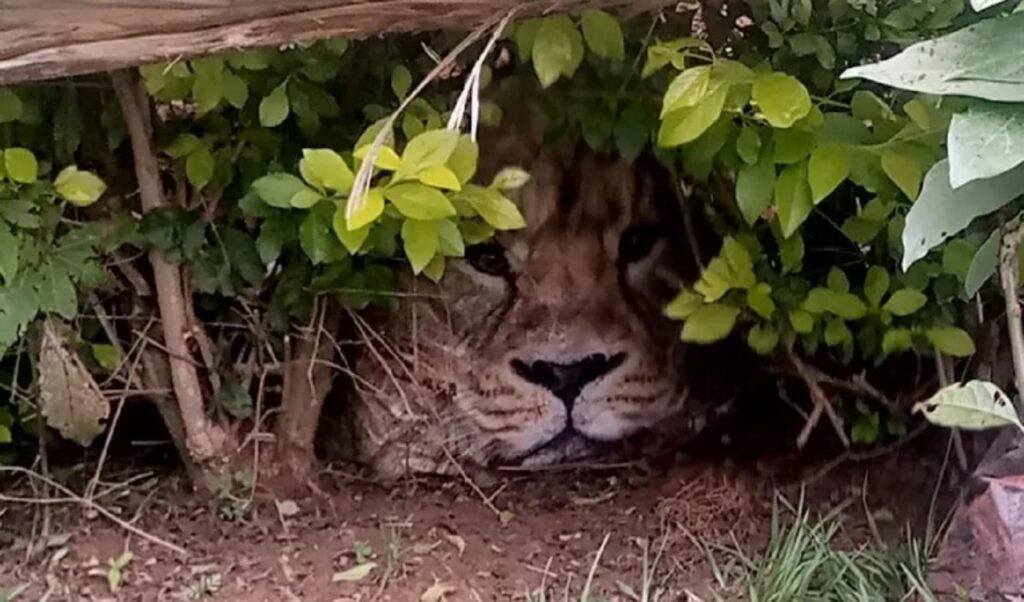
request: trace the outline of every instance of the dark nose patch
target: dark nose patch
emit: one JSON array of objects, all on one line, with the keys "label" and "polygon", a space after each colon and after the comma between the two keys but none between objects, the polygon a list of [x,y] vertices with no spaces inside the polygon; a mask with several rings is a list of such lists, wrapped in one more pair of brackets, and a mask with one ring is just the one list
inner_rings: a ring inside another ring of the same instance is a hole
[{"label": "dark nose patch", "polygon": [[539,360],[529,363],[516,359],[511,361],[511,366],[518,376],[529,382],[542,386],[550,391],[563,402],[570,411],[576,399],[585,386],[610,372],[621,365],[626,357],[624,353],[619,353],[609,356],[602,354],[593,354],[573,363],[558,363]]}]

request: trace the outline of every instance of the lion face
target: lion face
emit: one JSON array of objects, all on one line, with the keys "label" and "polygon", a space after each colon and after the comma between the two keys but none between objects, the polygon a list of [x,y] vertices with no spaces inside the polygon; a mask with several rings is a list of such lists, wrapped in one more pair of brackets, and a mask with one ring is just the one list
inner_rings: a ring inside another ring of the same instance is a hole
[{"label": "lion face", "polygon": [[361,402],[357,408],[365,457],[381,472],[444,472],[442,466],[465,457],[483,465],[499,463],[547,464],[573,459],[657,425],[680,412],[685,397],[680,379],[677,329],[661,313],[679,285],[681,228],[672,191],[660,186],[654,169],[578,148],[558,156],[544,153],[525,166],[533,177],[515,196],[526,221],[526,229],[500,233],[494,240],[467,248],[465,259],[451,261],[439,286],[411,277],[404,285],[400,310],[385,330],[391,352],[361,361],[357,370]]}]

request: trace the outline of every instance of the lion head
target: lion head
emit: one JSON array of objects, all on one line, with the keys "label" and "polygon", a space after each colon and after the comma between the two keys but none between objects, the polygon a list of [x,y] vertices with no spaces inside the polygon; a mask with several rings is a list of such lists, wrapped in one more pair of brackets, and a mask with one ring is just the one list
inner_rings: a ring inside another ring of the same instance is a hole
[{"label": "lion head", "polygon": [[486,182],[502,166],[519,165],[532,175],[528,183],[512,195],[527,222],[524,229],[498,233],[493,240],[467,248],[464,259],[450,261],[439,285],[411,277],[404,280],[398,310],[371,338],[376,342],[357,364],[356,426],[363,458],[380,473],[447,472],[455,462],[546,464],[574,459],[667,422],[682,414],[687,395],[680,369],[681,351],[677,328],[662,315],[662,308],[677,290],[693,261],[687,251],[677,196],[666,173],[655,161],[630,161],[592,151],[580,143],[545,149],[538,131],[522,128],[489,133],[481,141],[480,179]]}]

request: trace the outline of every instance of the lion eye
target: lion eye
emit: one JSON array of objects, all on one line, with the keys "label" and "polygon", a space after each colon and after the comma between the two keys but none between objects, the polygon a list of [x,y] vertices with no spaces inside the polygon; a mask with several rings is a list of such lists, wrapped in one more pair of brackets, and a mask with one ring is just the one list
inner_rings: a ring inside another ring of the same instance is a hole
[{"label": "lion eye", "polygon": [[511,267],[501,245],[494,243],[483,243],[468,247],[465,254],[467,259],[472,267],[478,271],[489,275],[498,276],[508,276],[511,272]]},{"label": "lion eye", "polygon": [[656,227],[652,225],[643,224],[641,225],[632,225],[627,228],[620,239],[618,256],[620,261],[624,263],[632,263],[640,260],[650,253],[657,238],[657,232]]}]

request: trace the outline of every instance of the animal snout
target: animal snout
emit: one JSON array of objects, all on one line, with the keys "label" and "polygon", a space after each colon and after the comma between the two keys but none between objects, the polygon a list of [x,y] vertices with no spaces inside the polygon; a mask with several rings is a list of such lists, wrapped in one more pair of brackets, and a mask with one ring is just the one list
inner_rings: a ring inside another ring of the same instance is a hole
[{"label": "animal snout", "polygon": [[621,365],[626,357],[624,353],[619,353],[609,356],[602,353],[590,355],[576,361],[565,363],[537,360],[528,363],[518,359],[511,360],[511,366],[516,374],[525,380],[548,389],[570,409],[584,387],[588,384],[599,379]]}]

